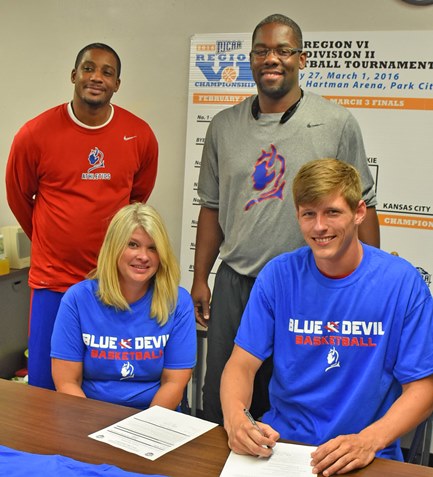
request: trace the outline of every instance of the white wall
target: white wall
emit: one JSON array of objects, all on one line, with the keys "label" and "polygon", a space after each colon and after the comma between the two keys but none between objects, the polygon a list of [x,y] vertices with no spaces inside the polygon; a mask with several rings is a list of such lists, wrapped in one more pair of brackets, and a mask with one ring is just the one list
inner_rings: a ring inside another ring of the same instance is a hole
[{"label": "white wall", "polygon": [[195,33],[218,32],[250,32],[261,19],[272,13],[283,13],[295,19],[304,31],[431,30],[433,23],[433,7],[416,7],[397,0],[224,0],[0,0],[0,59],[1,63],[0,120],[0,226],[16,222],[5,200],[4,174],[9,148],[15,133],[24,122],[52,106],[71,99],[72,87],[69,78],[77,52],[86,44],[96,41],[106,42],[117,50],[122,60],[122,86],[113,101],[147,120],[154,129],[160,144],[160,164],[156,186],[149,202],[159,209],[165,219],[177,253],[180,249],[186,123],[187,88],[190,37]]}]

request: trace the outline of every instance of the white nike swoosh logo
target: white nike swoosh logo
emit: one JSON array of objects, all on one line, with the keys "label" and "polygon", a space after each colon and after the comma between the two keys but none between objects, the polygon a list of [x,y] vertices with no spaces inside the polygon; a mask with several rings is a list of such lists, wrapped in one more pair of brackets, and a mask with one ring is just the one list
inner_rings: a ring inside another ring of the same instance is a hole
[{"label": "white nike swoosh logo", "polygon": [[138,136],[127,136],[125,135],[123,139],[125,140],[123,141],[128,141],[137,137]]}]

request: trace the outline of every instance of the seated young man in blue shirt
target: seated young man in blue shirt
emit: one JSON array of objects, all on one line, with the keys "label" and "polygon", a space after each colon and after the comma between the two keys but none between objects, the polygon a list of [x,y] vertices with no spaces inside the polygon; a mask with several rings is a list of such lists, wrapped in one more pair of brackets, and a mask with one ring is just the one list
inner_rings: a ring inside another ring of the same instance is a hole
[{"label": "seated young man in blue shirt", "polygon": [[[225,428],[228,434],[230,448],[236,453],[269,456],[276,441],[281,438],[319,446],[312,454],[312,472],[328,476],[366,466],[377,456],[402,460],[399,438],[425,419],[433,410],[433,301],[430,291],[417,270],[405,260],[360,242],[357,229],[366,216],[366,205],[362,199],[359,173],[351,165],[334,159],[320,159],[308,163],[300,169],[293,182],[293,194],[299,225],[307,246],[272,259],[260,273],[254,286],[235,341],[235,347],[223,373],[221,395]],[[263,361],[273,354],[274,369],[269,388],[271,407],[258,424],[261,433],[250,423],[243,410],[250,405],[255,373]]]}]

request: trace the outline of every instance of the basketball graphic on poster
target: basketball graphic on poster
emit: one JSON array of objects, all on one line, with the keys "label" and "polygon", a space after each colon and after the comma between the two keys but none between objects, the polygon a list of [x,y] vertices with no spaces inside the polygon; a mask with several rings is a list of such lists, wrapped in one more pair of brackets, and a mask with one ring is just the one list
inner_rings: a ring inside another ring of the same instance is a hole
[{"label": "basketball graphic on poster", "polygon": [[222,77],[223,81],[227,83],[231,83],[236,80],[237,76],[237,72],[235,68],[231,67],[226,67],[222,72]]}]

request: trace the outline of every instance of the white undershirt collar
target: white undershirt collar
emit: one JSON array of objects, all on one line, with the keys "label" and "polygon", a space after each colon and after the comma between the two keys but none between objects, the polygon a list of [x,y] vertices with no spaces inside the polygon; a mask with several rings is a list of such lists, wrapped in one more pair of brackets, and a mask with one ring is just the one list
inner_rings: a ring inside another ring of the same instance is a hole
[{"label": "white undershirt collar", "polygon": [[72,101],[68,103],[67,108],[68,113],[70,117],[75,123],[81,127],[88,129],[92,129],[93,130],[102,128],[109,124],[112,119],[114,115],[114,109],[112,105],[111,104],[109,105],[111,109],[110,115],[106,122],[104,124],[96,126],[90,126],[80,121],[75,115],[73,111],[72,105]]}]

